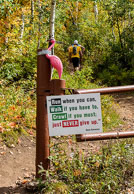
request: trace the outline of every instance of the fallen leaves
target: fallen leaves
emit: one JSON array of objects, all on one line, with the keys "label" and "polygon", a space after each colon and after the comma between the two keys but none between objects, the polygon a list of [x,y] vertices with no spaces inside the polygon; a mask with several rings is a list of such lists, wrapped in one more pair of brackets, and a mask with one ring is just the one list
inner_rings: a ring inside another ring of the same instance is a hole
[{"label": "fallen leaves", "polygon": [[15,106],[14,105],[10,107],[11,110],[15,110]]},{"label": "fallen leaves", "polygon": [[79,169],[75,169],[77,170],[74,170],[73,174],[75,175],[73,176],[80,176],[81,175],[81,171]]},{"label": "fallen leaves", "polygon": [[3,133],[4,129],[0,124],[0,133]]},{"label": "fallen leaves", "polygon": [[9,126],[12,128],[16,127],[16,122],[13,122],[9,123]]},{"label": "fallen leaves", "polygon": [[0,155],[5,155],[7,153],[5,152],[0,152]]},{"label": "fallen leaves", "polygon": [[100,166],[100,163],[97,161],[96,160],[95,166],[98,167]]},{"label": "fallen leaves", "polygon": [[27,134],[34,135],[32,130],[28,130],[27,132],[29,133]]}]

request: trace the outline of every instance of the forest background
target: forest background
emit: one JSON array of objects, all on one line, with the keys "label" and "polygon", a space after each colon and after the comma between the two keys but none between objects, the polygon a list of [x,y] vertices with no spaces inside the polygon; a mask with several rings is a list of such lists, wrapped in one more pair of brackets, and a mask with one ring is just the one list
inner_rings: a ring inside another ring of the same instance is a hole
[{"label": "forest background", "polygon": [[[64,73],[70,72],[72,68],[68,62],[68,54],[67,50],[68,46],[72,44],[75,39],[77,39],[81,45],[85,46],[85,52],[83,57],[82,66],[85,78],[94,81],[96,81],[100,84],[106,84],[110,86],[133,84],[134,76],[134,24],[133,16],[134,18],[133,4],[133,0],[79,0],[56,0],[56,7],[55,30],[55,38],[57,42],[55,46],[55,54],[61,58],[64,68]],[[37,50],[39,48],[48,48],[49,29],[50,24],[51,4],[51,0],[30,0],[18,1],[10,0],[0,0],[0,73],[0,77],[12,82],[24,79],[32,80],[36,78]]]},{"label": "forest background", "polygon": [[[66,79],[66,88],[81,88],[86,89],[106,86],[129,85],[133,84],[134,76],[134,17],[133,0],[56,0],[55,35],[56,42],[54,52],[61,60],[63,64],[63,74],[62,79]],[[10,147],[14,147],[21,142],[20,136],[24,134],[36,137],[36,89],[37,67],[37,49],[42,48],[48,48],[48,43],[50,28],[51,0],[0,0],[0,144],[5,144]],[[122,141],[118,140],[104,144],[95,154],[90,152],[89,157],[81,150],[75,151],[73,147],[74,137],[67,138],[69,137],[62,137],[57,144],[55,139],[51,139],[51,152],[55,156],[50,158],[53,168],[47,173],[48,179],[45,183],[40,182],[39,186],[52,191],[56,188],[63,188],[63,193],[66,191],[71,193],[109,193],[113,192],[117,193],[129,187],[132,188],[133,184],[134,176],[133,154],[134,150],[132,139]],[[118,127],[122,131],[122,121],[114,108],[115,104],[111,96],[101,96],[102,117],[103,123],[103,130],[109,132]],[[67,47],[72,44],[76,38],[81,45],[85,47],[85,50],[82,61],[81,70],[72,74],[73,67],[69,65]],[[73,157],[68,158],[65,149],[68,153],[68,142],[70,142]],[[55,70],[52,78],[58,78],[58,74]]]}]

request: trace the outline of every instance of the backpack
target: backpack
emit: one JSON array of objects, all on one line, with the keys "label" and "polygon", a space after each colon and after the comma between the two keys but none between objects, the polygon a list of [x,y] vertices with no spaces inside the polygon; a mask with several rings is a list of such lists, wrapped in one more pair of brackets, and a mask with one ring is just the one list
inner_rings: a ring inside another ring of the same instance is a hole
[{"label": "backpack", "polygon": [[76,55],[77,53],[77,46],[73,46],[73,54]]}]

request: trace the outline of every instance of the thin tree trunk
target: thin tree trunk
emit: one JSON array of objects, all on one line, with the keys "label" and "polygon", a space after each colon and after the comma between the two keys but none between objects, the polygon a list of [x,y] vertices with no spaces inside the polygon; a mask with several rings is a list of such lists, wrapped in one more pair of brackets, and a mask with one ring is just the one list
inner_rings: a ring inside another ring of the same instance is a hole
[{"label": "thin tree trunk", "polygon": [[116,39],[114,31],[114,27],[113,20],[113,16],[112,19],[112,34],[115,42]]},{"label": "thin tree trunk", "polygon": [[50,32],[49,36],[50,40],[52,38],[54,38],[55,28],[54,29],[55,25],[54,26],[55,22],[55,12],[56,4],[56,0],[52,0],[51,3],[51,9],[50,22]]},{"label": "thin tree trunk", "polygon": [[22,12],[22,21],[21,30],[20,39],[22,40],[24,32],[25,21],[24,20],[24,14]]},{"label": "thin tree trunk", "polygon": [[76,26],[78,23],[78,1],[76,1]]},{"label": "thin tree trunk", "polygon": [[116,39],[114,31],[114,27],[112,27],[112,33],[114,40]]},{"label": "thin tree trunk", "polygon": [[123,45],[121,35],[119,24],[118,18],[117,16],[117,20],[115,21],[117,21],[117,25],[119,37],[121,47],[123,50]]},{"label": "thin tree trunk", "polygon": [[38,14],[39,12],[38,17],[38,43],[37,47],[39,50],[40,46],[40,40],[41,26],[41,7],[40,0],[38,0]]},{"label": "thin tree trunk", "polygon": [[95,20],[96,24],[98,20],[98,10],[96,2],[94,4],[94,10]]},{"label": "thin tree trunk", "polygon": [[[51,0],[51,9],[50,22],[50,28],[49,37],[50,39],[54,38],[55,34],[55,14],[56,4],[56,0]],[[54,46],[51,51],[52,54],[54,54]]]},{"label": "thin tree trunk", "polygon": [[31,16],[30,20],[31,30],[29,32],[31,36],[32,32],[32,31],[34,27],[34,22],[33,24],[34,18],[34,2],[35,1],[31,0]]},{"label": "thin tree trunk", "polygon": [[[134,69],[134,55],[132,58],[132,66]],[[133,54],[134,52],[134,44],[133,46]]]},{"label": "thin tree trunk", "polygon": [[31,19],[30,23],[33,24],[34,16],[34,2],[35,1],[31,0]]}]

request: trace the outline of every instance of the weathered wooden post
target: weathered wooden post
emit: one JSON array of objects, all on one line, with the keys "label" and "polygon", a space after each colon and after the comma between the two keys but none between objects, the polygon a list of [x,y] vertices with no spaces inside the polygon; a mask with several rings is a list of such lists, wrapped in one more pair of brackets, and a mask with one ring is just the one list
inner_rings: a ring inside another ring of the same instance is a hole
[{"label": "weathered wooden post", "polygon": [[[36,177],[39,178],[40,176],[38,172],[39,170],[38,164],[39,165],[41,164],[44,169],[46,170],[49,168],[50,164],[49,157],[50,153],[49,148],[49,139],[48,120],[47,107],[46,96],[53,95],[64,95],[65,89],[64,91],[65,85],[65,80],[56,79],[52,80],[51,79],[51,66],[49,61],[46,57],[45,54],[49,54],[47,53],[50,51],[46,50],[39,49],[38,51],[37,64],[37,108],[36,127]],[[45,179],[45,176],[41,178]]]},{"label": "weathered wooden post", "polygon": [[56,79],[52,79],[54,80],[51,80],[50,88],[51,94],[56,95],[64,95],[65,93],[65,89],[64,91],[65,87],[65,80]]},{"label": "weathered wooden post", "polygon": [[49,152],[49,138],[48,123],[47,112],[46,95],[47,97],[50,93],[50,88],[51,70],[51,66],[49,61],[46,57],[44,53],[48,51],[46,50],[39,49],[38,51],[37,62],[37,108],[36,127],[37,128],[36,135],[36,175],[37,179],[40,175],[38,173],[39,169],[38,165],[41,164],[46,171],[49,167],[49,160],[48,158],[50,153]]}]

